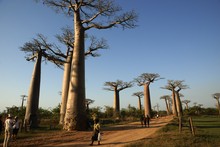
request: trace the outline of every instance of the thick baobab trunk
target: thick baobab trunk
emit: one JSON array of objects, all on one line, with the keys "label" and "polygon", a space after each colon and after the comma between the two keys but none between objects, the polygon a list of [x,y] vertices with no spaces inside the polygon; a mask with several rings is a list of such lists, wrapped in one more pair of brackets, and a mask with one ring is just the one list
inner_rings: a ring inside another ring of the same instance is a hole
[{"label": "thick baobab trunk", "polygon": [[138,104],[139,110],[143,110],[141,108],[141,97],[138,97]]},{"label": "thick baobab trunk", "polygon": [[151,118],[152,117],[151,114],[151,107],[150,92],[149,87],[150,83],[146,83],[144,86],[144,102],[145,112],[145,116],[147,116],[147,115]]},{"label": "thick baobab trunk", "polygon": [[119,117],[120,111],[120,106],[119,95],[119,91],[116,89],[115,88],[114,95],[114,102],[113,107],[114,105],[113,109],[114,107],[114,113],[115,117]]},{"label": "thick baobab trunk", "polygon": [[38,127],[38,115],[39,99],[40,88],[41,70],[41,65],[42,51],[39,51],[37,57],[37,58],[33,72],[31,81],[29,91],[27,102],[25,118],[24,123],[25,121],[25,126],[29,125],[31,128],[35,128]]},{"label": "thick baobab trunk", "polygon": [[182,105],[179,94],[178,92],[175,92],[176,101],[176,105],[179,118],[180,117],[183,115],[182,106]]},{"label": "thick baobab trunk", "polygon": [[167,111],[167,115],[170,115],[170,112],[167,99],[165,99],[165,102]]},{"label": "thick baobab trunk", "polygon": [[68,96],[69,85],[70,79],[71,63],[72,59],[72,52],[70,52],[67,58],[66,63],[64,63],[64,72],[63,79],[62,94],[61,106],[60,111],[60,122],[58,122],[62,125],[64,124],[64,120],[66,111],[67,100]]},{"label": "thick baobab trunk", "polygon": [[172,108],[173,114],[174,116],[178,116],[177,112],[176,101],[175,92],[173,88],[172,91]]},{"label": "thick baobab trunk", "polygon": [[85,101],[85,69],[84,48],[84,35],[85,31],[81,23],[79,11],[78,9],[74,14],[74,28],[75,32],[74,37],[75,40],[74,45],[74,49],[71,67],[71,73],[69,89],[68,95],[67,106],[65,117],[65,120],[64,129],[69,130],[86,130],[87,126],[86,118]]}]

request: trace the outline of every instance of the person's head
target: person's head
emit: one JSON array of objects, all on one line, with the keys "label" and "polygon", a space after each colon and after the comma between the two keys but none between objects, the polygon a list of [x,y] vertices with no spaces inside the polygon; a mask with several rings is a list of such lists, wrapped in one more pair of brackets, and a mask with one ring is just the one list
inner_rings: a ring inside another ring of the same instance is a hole
[{"label": "person's head", "polygon": [[8,114],[7,118],[11,119],[12,117],[12,115],[10,114]]},{"label": "person's head", "polygon": [[95,124],[99,123],[99,119],[97,117],[94,121]]},{"label": "person's head", "polygon": [[14,119],[17,120],[18,118],[16,115]]}]

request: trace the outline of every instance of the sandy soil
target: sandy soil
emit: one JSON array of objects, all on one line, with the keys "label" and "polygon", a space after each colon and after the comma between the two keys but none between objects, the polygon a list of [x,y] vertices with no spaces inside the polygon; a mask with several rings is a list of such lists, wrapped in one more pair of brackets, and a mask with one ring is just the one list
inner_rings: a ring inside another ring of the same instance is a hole
[{"label": "sandy soil", "polygon": [[[102,136],[101,147],[110,147],[112,146],[117,147],[132,143],[139,140],[148,138],[152,137],[155,132],[160,128],[166,124],[171,120],[172,120],[172,116],[168,116],[170,117],[165,117],[156,119],[152,119],[150,123],[150,128],[142,127],[140,124],[140,122],[136,122],[124,125],[117,125],[115,126],[102,128]],[[61,132],[55,132],[47,134],[39,134],[39,136],[29,139],[22,139],[18,137],[18,139],[10,144],[10,146],[15,147],[22,146],[32,146],[32,147],[36,146],[51,147],[49,146],[58,147],[85,147],[89,146],[91,138],[92,132],[93,131],[73,131],[69,132],[63,131],[59,131]],[[93,146],[98,146],[96,141]],[[2,146],[1,142],[0,146]]]}]

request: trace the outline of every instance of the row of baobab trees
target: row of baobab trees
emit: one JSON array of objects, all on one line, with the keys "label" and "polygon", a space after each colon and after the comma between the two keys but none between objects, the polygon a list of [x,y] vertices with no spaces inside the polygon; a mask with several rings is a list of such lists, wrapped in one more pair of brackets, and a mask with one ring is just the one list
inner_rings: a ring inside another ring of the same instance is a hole
[{"label": "row of baobab trees", "polygon": [[[161,96],[160,99],[164,99],[165,101],[167,111],[167,115],[173,114],[172,107],[171,109],[172,103],[172,99],[170,95],[163,95],[165,96]],[[220,114],[220,100],[219,102],[220,97],[220,93],[214,93],[213,95],[212,93],[212,97],[216,100],[216,106],[219,116]],[[192,100],[184,99],[186,100],[181,100],[182,106],[185,105],[185,110],[189,110],[189,104],[191,101]],[[193,103],[194,107],[196,107],[200,108],[204,105],[202,104],[197,104],[197,102],[195,102]],[[185,96],[184,95],[183,96],[180,92],[179,96],[181,97]]]},{"label": "row of baobab trees", "polygon": [[[38,127],[38,120],[37,113],[39,102],[40,84],[41,62],[43,57],[44,61],[49,61],[64,69],[61,106],[60,118],[60,122],[65,130],[86,130],[87,126],[87,119],[85,105],[86,92],[85,91],[85,57],[91,56],[96,57],[100,55],[96,52],[100,49],[105,49],[109,47],[104,39],[100,39],[88,34],[88,30],[102,30],[117,27],[121,27],[124,29],[131,29],[136,27],[137,15],[134,11],[124,11],[120,6],[116,4],[114,0],[55,0],[37,0],[37,2],[41,2],[45,5],[55,10],[56,12],[61,13],[66,17],[70,18],[73,22],[71,27],[62,28],[62,35],[55,35],[58,40],[59,44],[49,43],[46,37],[39,33],[36,38],[24,44],[21,48],[21,50],[27,53],[27,60],[35,60],[35,65],[29,90],[27,101],[25,117],[25,124],[34,127]],[[88,41],[88,43],[84,42]]]},{"label": "row of baobab trees", "polygon": [[[115,82],[106,82],[104,85],[108,87],[103,89],[107,90],[114,91],[114,104],[113,108],[116,116],[119,116],[120,109],[120,105],[119,92],[124,89],[132,87],[135,82],[139,86],[143,86],[144,88],[143,92],[139,92],[133,93],[133,96],[137,96],[139,100],[139,109],[141,109],[141,97],[144,96],[144,115],[147,116],[152,117],[152,110],[150,94],[150,84],[160,79],[162,79],[159,74],[155,73],[144,73],[139,76],[139,77],[134,79],[134,81],[130,82],[124,82],[120,80],[118,80]],[[170,97],[171,96],[166,95],[161,97],[161,99],[165,99],[166,106],[168,114],[172,114],[175,116],[182,116],[183,114],[182,103],[180,97],[181,96],[180,92],[183,88],[184,89],[188,88],[188,86],[184,84],[184,80],[168,80],[167,85],[161,88],[169,90],[172,92],[172,112],[170,112],[168,101]]]},{"label": "row of baobab trees", "polygon": [[[26,58],[28,61],[35,60],[35,66],[33,72],[27,100],[25,119],[25,124],[34,127],[38,127],[38,119],[37,114],[39,102],[41,66],[41,61],[49,61],[53,63],[64,70],[60,116],[60,122],[65,130],[86,130],[87,126],[87,120],[85,104],[86,99],[85,84],[85,59],[90,56],[95,57],[99,56],[98,50],[103,49],[107,49],[108,45],[104,39],[99,39],[87,33],[90,29],[102,30],[117,27],[121,27],[124,29],[131,29],[136,27],[137,17],[138,17],[134,10],[125,12],[120,6],[116,5],[114,0],[55,0],[37,0],[37,2],[41,2],[49,7],[53,8],[56,12],[61,13],[73,20],[72,27],[67,27],[62,29],[62,35],[56,35],[59,44],[50,43],[44,35],[38,33],[37,37],[26,43],[20,49],[26,53]],[[150,114],[151,108],[149,84],[161,78],[158,74],[150,74],[143,74],[135,80],[139,85],[144,87],[145,103],[144,101],[145,109],[145,115]],[[172,91],[176,106],[173,110],[175,115],[181,114],[179,104],[180,102],[178,96],[179,90],[186,88],[186,85],[183,85],[183,81],[174,81],[170,80],[164,88]],[[106,86],[109,86],[109,90],[115,90],[115,112],[118,112],[119,106],[119,94],[120,88],[116,86],[117,82],[106,82]],[[87,41],[90,43],[85,43]]]}]

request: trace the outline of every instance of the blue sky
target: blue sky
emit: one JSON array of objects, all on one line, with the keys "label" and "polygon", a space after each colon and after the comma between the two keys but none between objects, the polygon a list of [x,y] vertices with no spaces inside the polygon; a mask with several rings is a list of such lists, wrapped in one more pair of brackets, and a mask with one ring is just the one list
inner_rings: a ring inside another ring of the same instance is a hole
[{"label": "blue sky", "polygon": [[[220,6],[220,0],[137,0],[115,0],[125,10],[135,10],[139,16],[137,28],[123,30],[120,28],[114,28],[107,30],[97,30],[93,29],[88,32],[98,37],[102,37],[106,39],[110,48],[109,49],[100,51],[101,57],[86,59],[86,97],[96,101],[90,106],[112,106],[113,102],[113,92],[103,90],[105,82],[110,81],[122,80],[127,82],[132,80],[143,73],[157,73],[166,79],[157,81],[151,84],[150,88],[152,107],[158,103],[161,109],[165,109],[164,105],[164,101],[160,100],[160,96],[171,94],[171,92],[160,88],[166,85],[167,80],[185,80],[185,82],[190,88],[180,92],[185,96],[181,99],[186,99],[191,100],[190,107],[194,102],[205,105],[203,107],[215,107],[215,101],[211,95],[220,91]],[[61,33],[60,28],[72,25],[72,20],[61,14],[55,13],[52,9],[31,0],[0,0],[0,67],[1,71],[0,82],[0,111],[4,111],[6,107],[14,105],[21,106],[21,95],[28,93],[34,62],[27,62],[24,58],[25,54],[18,49],[37,35],[37,32],[47,36],[49,41],[56,43],[55,35]],[[61,91],[63,71],[57,68],[52,63],[42,64],[42,70],[40,100],[39,105],[44,108],[55,107],[61,102],[59,91]],[[131,96],[134,92],[143,91],[143,87],[135,86],[120,92],[120,104],[122,109],[130,105],[137,107],[139,100],[135,97]]]}]

